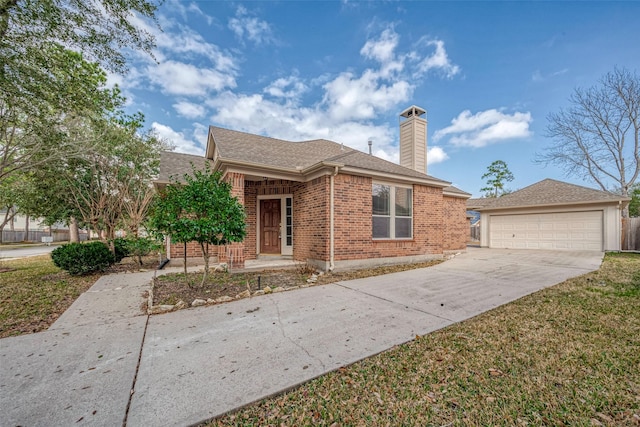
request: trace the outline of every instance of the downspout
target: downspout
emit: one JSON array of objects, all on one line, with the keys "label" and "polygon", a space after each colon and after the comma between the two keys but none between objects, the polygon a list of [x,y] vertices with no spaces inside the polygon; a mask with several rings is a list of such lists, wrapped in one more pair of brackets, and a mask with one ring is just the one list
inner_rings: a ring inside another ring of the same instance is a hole
[{"label": "downspout", "polygon": [[334,236],[334,177],[338,175],[339,167],[335,166],[333,174],[330,175],[330,261],[329,270],[330,272],[334,270],[335,266],[334,257],[335,259]]}]

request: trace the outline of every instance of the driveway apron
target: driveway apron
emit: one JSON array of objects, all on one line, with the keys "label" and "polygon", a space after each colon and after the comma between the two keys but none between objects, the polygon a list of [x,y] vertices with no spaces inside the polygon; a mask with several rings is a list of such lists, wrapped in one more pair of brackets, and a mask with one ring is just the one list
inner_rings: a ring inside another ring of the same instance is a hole
[{"label": "driveway apron", "polygon": [[128,419],[128,425],[187,425],[200,422],[298,385],[323,374],[411,340],[417,335],[425,334],[570,278],[598,269],[602,259],[602,253],[470,249],[467,253],[434,267],[339,283],[243,300],[219,306],[201,308],[152,317],[149,324],[138,377]]}]

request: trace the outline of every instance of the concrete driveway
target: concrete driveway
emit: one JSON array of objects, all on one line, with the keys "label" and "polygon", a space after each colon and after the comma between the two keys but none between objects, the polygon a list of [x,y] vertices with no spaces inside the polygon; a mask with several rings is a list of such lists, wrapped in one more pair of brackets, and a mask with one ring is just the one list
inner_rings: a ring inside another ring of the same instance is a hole
[{"label": "concrete driveway", "polygon": [[52,252],[60,244],[55,244],[50,246],[35,244],[34,245],[15,247],[8,246],[0,248],[0,259],[7,260],[23,258],[42,255]]},{"label": "concrete driveway", "polygon": [[[434,267],[247,299],[212,307],[204,307],[151,317],[145,323],[143,316],[105,315],[108,310],[96,309],[100,319],[90,322],[93,301],[110,298],[130,313],[135,304],[113,294],[130,289],[131,298],[140,291],[140,284],[124,284],[124,277],[139,281],[142,275],[119,275],[109,283],[96,283],[80,308],[65,313],[66,320],[43,334],[47,345],[34,351],[45,357],[31,358],[40,334],[0,340],[0,425],[62,425],[88,422],[99,425],[125,424],[130,426],[194,424],[287,389],[335,369],[352,363],[451,324],[468,318],[538,290],[599,268],[603,253],[594,252],[565,252],[471,249],[466,253]],[[88,347],[92,353],[101,354],[96,347],[108,349],[106,358],[84,356],[65,361],[65,347],[79,352],[80,343],[73,344],[73,336],[89,340]],[[46,372],[65,371],[64,363],[75,363],[68,377]],[[81,358],[89,358],[93,371],[82,370]],[[83,388],[94,396],[77,399]],[[136,377],[134,364],[139,354],[140,360]],[[134,384],[130,401],[128,384]],[[33,381],[34,370],[40,381]]]}]

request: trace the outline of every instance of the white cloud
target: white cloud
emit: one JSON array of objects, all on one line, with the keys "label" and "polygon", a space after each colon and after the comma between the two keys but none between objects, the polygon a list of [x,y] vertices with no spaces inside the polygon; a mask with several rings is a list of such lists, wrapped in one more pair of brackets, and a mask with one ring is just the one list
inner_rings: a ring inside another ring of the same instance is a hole
[{"label": "white cloud", "polygon": [[418,61],[418,71],[417,75],[422,75],[427,73],[432,70],[440,70],[446,77],[451,78],[460,72],[460,66],[453,64],[449,58],[444,46],[444,42],[441,40],[424,40],[420,41],[428,46],[434,46],[435,50],[432,54],[423,58]]},{"label": "white cloud", "polygon": [[297,98],[309,89],[308,88],[301,79],[296,76],[291,76],[284,78],[279,78],[267,86],[264,90],[264,92],[274,97],[281,98]]},{"label": "white cloud", "polygon": [[236,11],[236,16],[229,20],[228,26],[236,35],[241,40],[247,39],[258,45],[270,43],[274,41],[271,28],[267,22],[250,15],[247,9],[242,6],[239,6]]},{"label": "white cloud", "polygon": [[531,78],[533,82],[542,82],[550,78],[556,77],[564,74],[568,72],[569,71],[568,67],[560,70],[551,73],[547,75],[543,75],[541,71],[536,69],[533,73]]},{"label": "white cloud", "polygon": [[438,146],[428,147],[427,154],[427,165],[431,165],[443,162],[450,158],[448,155],[441,147]]},{"label": "white cloud", "polygon": [[197,155],[204,155],[204,146],[186,137],[184,133],[173,130],[170,126],[165,125],[155,122],[153,122],[151,126],[152,131],[160,138],[166,141],[178,152]]},{"label": "white cloud", "polygon": [[165,93],[176,95],[189,96],[205,96],[211,91],[219,91],[226,88],[232,88],[236,86],[235,78],[231,75],[215,70],[196,67],[190,64],[170,60],[162,63],[156,66],[149,66],[148,71],[151,81],[159,85]]},{"label": "white cloud", "polygon": [[205,19],[208,25],[210,25],[214,22],[214,18],[211,16],[203,12],[195,2],[191,2],[187,8],[188,11],[194,13],[199,16]]},{"label": "white cloud", "polygon": [[408,100],[413,92],[413,87],[408,81],[400,79],[384,80],[375,70],[366,70],[362,75],[357,76],[350,72],[343,73],[323,86],[325,93],[323,101],[327,108],[329,114],[336,120],[361,120],[375,118],[381,111],[387,111],[400,103]]},{"label": "white cloud", "polygon": [[399,35],[394,32],[392,28],[385,29],[377,40],[368,40],[360,51],[360,54],[369,59],[374,59],[383,64],[389,62],[395,58],[395,49],[397,48],[399,41]]},{"label": "white cloud", "polygon": [[531,135],[529,128],[532,118],[530,113],[516,112],[510,115],[494,109],[491,109],[472,115],[469,110],[465,110],[452,120],[451,125],[434,133],[433,139],[436,141],[441,139],[446,136],[450,135],[449,142],[455,146],[462,146],[480,148],[491,144],[510,139],[518,139],[525,138]]},{"label": "white cloud", "polygon": [[200,104],[197,104],[186,101],[180,101],[172,105],[181,117],[182,116],[191,119],[201,118],[205,116],[206,110],[204,106]]}]

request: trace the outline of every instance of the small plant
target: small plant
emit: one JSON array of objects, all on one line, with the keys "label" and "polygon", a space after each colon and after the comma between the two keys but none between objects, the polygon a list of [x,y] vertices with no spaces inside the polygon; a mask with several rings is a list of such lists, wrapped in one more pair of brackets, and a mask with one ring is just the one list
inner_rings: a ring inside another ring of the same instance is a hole
[{"label": "small plant", "polygon": [[142,266],[142,257],[148,255],[152,252],[157,251],[161,248],[161,244],[157,240],[150,237],[130,237],[125,240],[126,248],[128,255],[136,258],[139,266]]},{"label": "small plant", "polygon": [[309,276],[317,272],[318,268],[308,262],[304,262],[306,263],[301,263],[296,265],[296,272],[301,275],[304,276]]},{"label": "small plant", "polygon": [[98,271],[103,271],[115,262],[114,257],[106,244],[100,241],[85,243],[74,243],[66,244],[55,249],[51,254],[52,259],[55,265],[73,275],[83,275]]},{"label": "small plant", "polygon": [[130,255],[129,250],[127,239],[123,238],[115,238],[112,242],[114,249],[114,254],[115,262],[118,263],[124,258]]}]

